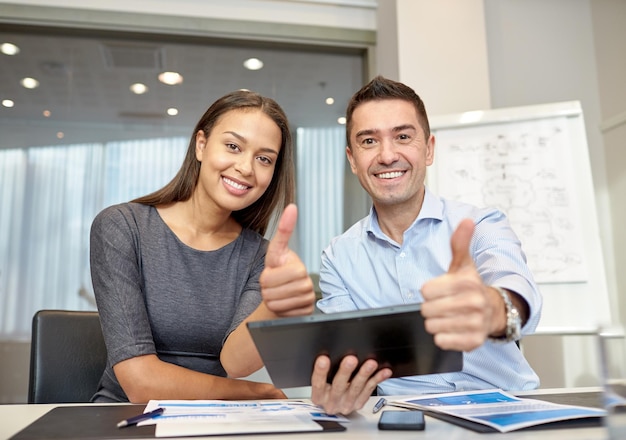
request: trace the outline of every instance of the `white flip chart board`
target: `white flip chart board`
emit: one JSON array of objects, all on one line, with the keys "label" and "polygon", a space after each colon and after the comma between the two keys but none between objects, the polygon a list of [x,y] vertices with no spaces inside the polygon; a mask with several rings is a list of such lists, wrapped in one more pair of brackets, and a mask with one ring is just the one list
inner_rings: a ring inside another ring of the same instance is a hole
[{"label": "white flip chart board", "polygon": [[504,212],[520,239],[530,267],[543,294],[544,306],[538,333],[564,334],[594,332],[598,325],[611,323],[610,301],[607,289],[583,115],[579,101],[471,112],[431,117],[431,129],[436,138],[435,161],[428,171],[427,186],[442,197],[463,201],[474,205],[496,207]]}]

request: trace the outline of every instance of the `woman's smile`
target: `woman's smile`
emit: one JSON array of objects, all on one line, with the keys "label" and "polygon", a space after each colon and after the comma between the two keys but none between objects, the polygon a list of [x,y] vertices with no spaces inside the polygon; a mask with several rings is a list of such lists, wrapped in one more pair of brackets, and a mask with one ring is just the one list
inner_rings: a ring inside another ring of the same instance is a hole
[{"label": "woman's smile", "polygon": [[225,176],[221,176],[227,190],[233,194],[238,195],[242,195],[248,192],[248,190],[252,188],[252,186],[241,182],[231,178]]}]

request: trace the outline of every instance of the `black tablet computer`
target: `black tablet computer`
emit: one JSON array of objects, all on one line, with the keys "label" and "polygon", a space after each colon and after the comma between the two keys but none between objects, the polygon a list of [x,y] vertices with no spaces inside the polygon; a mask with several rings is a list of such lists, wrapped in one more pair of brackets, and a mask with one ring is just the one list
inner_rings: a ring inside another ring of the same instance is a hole
[{"label": "black tablet computer", "polygon": [[412,304],[330,314],[317,313],[312,315],[246,323],[274,386],[281,388],[309,386],[315,358],[322,353],[328,355],[331,360],[330,382],[342,358],[348,354],[355,354],[361,363],[368,359],[376,359],[381,367],[392,368],[392,377],[399,377],[458,371],[462,369],[462,352],[443,350],[434,344],[433,336],[426,332],[419,304]]}]

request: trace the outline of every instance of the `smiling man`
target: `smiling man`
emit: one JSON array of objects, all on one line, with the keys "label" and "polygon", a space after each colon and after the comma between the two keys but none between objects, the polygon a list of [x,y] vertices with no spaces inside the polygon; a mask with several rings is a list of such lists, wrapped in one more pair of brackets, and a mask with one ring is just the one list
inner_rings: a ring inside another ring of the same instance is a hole
[{"label": "smiling man", "polygon": [[[435,137],[431,134],[424,103],[409,86],[378,76],[352,97],[347,109],[347,156],[352,170],[373,201],[370,214],[331,242],[323,254],[319,283],[324,297],[318,302],[318,308],[327,313],[421,302],[426,329],[441,348],[464,351],[464,366],[461,372],[388,379],[390,372],[371,374],[376,368],[370,359],[352,379],[352,375],[359,362],[352,356],[346,356],[331,387],[318,377],[313,380],[313,399],[344,414],[361,407],[376,386],[380,395],[433,393],[492,388],[511,390],[526,390],[538,387],[539,379],[515,343],[524,335],[533,333],[540,319],[542,299],[528,267],[519,241],[502,212],[491,208],[480,208],[436,196],[425,187],[426,170],[434,161]],[[315,374],[323,375],[330,362],[322,356],[318,360]]]}]

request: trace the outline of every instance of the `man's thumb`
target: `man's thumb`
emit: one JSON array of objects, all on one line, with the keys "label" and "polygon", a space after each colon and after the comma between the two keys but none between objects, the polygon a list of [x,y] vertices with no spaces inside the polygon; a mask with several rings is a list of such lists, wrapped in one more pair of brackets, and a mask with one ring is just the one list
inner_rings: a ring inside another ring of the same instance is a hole
[{"label": "man's thumb", "polygon": [[468,265],[474,263],[469,251],[471,239],[473,234],[475,225],[471,219],[465,219],[459,223],[451,238],[452,261],[451,261],[448,272],[455,272]]}]

